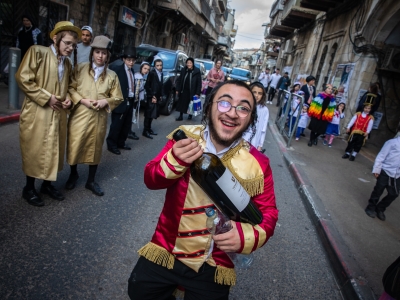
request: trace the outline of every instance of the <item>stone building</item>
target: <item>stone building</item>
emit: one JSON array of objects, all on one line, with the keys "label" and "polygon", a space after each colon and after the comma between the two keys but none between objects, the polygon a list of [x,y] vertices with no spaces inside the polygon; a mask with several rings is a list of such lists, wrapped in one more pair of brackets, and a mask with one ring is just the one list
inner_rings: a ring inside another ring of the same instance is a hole
[{"label": "stone building", "polygon": [[370,143],[380,148],[386,140],[394,136],[400,120],[400,89],[398,85],[400,74],[400,2],[395,0],[340,0],[336,1],[322,0],[317,1],[307,0],[277,0],[272,7],[270,15],[271,20],[266,38],[273,39],[279,38],[282,43],[277,62],[278,67],[289,70],[293,79],[304,80],[307,75],[312,74],[317,78],[316,87],[319,92],[324,83],[332,83],[339,87],[338,99],[346,102],[346,118],[342,125],[345,126],[355,112],[360,95],[366,91],[371,83],[380,81],[382,98],[378,112],[375,116],[379,125],[372,131]]},{"label": "stone building", "polygon": [[0,47],[0,68],[4,68],[8,60],[8,48],[15,46],[16,36],[22,24],[21,16],[25,13],[29,13],[44,34],[46,44],[51,43],[48,34],[57,22],[61,20],[69,20],[79,27],[90,25],[93,29],[94,35],[109,34],[114,41],[112,50],[113,60],[122,53],[124,46],[131,43],[135,45],[146,44],[172,49],[185,51],[189,56],[212,59],[223,58],[230,59],[232,44],[231,38],[235,36],[234,11],[227,8],[227,0],[171,0],[165,1],[149,0],[29,0],[1,0],[0,27]]}]

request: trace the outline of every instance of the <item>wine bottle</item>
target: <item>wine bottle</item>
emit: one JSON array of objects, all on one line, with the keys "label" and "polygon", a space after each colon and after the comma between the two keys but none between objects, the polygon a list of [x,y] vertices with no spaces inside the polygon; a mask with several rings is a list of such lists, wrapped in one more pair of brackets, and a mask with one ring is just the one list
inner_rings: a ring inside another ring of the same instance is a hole
[{"label": "wine bottle", "polygon": [[[195,182],[199,185],[214,203],[218,209],[232,220],[256,225],[261,223],[263,219],[263,215],[251,200],[250,196],[240,183],[222,163],[220,159],[215,155],[210,153],[203,153],[202,156],[193,162],[190,167],[191,176]],[[186,134],[181,130],[174,132],[173,139],[176,141],[187,138]]]}]

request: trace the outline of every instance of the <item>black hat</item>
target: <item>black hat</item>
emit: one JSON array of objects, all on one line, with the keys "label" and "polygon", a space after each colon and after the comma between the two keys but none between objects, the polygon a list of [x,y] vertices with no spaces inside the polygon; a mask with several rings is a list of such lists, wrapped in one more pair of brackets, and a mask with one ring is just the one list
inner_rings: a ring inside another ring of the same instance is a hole
[{"label": "black hat", "polygon": [[365,101],[363,105],[366,106],[373,106],[375,102],[375,100],[377,96],[378,95],[376,95],[372,93],[368,93]]},{"label": "black hat", "polygon": [[131,45],[128,45],[124,47],[124,51],[122,56],[120,57],[125,58],[135,58],[135,59],[137,58],[136,53],[136,49],[135,47]]},{"label": "black hat", "polygon": [[191,61],[193,64],[194,66],[194,59],[192,57],[188,57],[190,58],[187,58],[186,63],[189,61]]},{"label": "black hat", "polygon": [[317,80],[316,79],[314,76],[310,75],[311,76],[306,77],[306,81],[307,83],[313,80]]}]

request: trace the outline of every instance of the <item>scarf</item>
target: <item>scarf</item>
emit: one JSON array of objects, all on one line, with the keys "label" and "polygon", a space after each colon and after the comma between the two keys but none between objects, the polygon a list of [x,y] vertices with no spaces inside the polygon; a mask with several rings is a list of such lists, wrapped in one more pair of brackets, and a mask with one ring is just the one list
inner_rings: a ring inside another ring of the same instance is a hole
[{"label": "scarf", "polygon": [[[336,107],[336,103],[335,99],[333,95],[329,95],[324,93],[320,93],[312,100],[308,113],[311,118],[314,118],[326,121],[331,122],[334,115],[334,112]],[[329,98],[330,100],[328,107],[322,113],[322,107],[323,103],[326,98]]]}]

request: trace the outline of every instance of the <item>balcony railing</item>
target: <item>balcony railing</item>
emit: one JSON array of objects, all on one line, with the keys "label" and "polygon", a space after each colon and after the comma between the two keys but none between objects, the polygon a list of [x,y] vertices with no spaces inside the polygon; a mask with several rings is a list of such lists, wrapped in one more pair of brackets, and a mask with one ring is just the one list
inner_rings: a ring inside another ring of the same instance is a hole
[{"label": "balcony railing", "polygon": [[216,42],[220,45],[225,46],[228,48],[229,48],[231,43],[230,44],[230,40],[229,36],[225,36],[219,35],[218,37],[218,41]]},{"label": "balcony railing", "polygon": [[276,0],[273,4],[271,8],[270,15],[271,20],[278,12],[278,11],[282,11],[284,7],[283,3],[282,5],[282,0]]},{"label": "balcony railing", "polygon": [[285,37],[294,32],[295,28],[286,26],[285,27],[282,23],[282,16],[283,12],[279,11],[272,20],[270,28],[266,27],[265,33],[269,32],[268,33],[268,34],[263,37],[267,38],[272,36],[275,37]]}]

